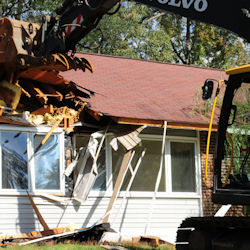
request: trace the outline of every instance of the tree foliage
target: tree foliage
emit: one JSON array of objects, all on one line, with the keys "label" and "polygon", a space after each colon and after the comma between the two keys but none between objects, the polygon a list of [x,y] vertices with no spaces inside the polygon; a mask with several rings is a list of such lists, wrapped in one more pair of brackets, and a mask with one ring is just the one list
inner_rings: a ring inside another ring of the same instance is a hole
[{"label": "tree foliage", "polygon": [[89,46],[92,52],[121,56],[133,57],[134,58],[148,59],[160,61],[172,61],[172,57],[170,41],[170,37],[163,29],[159,29],[154,21],[144,22],[145,17],[150,17],[155,14],[151,9],[145,6],[132,3],[127,3],[123,5],[118,13],[112,16],[104,16],[98,27],[103,32],[103,40],[98,48],[96,47],[98,39],[100,41],[100,33],[96,30],[90,33],[88,37],[83,40],[84,47]]},{"label": "tree foliage", "polygon": [[159,21],[165,31],[170,34],[172,47],[175,54],[174,58],[175,62],[179,63],[196,65],[209,67],[226,68],[247,63],[248,59],[244,42],[232,33],[226,30],[210,25],[191,20],[171,14],[163,15]]},{"label": "tree foliage", "polygon": [[[103,43],[99,49],[94,49],[91,51],[106,54],[128,56],[149,59],[167,62],[171,62],[195,65],[199,66],[221,68],[228,68],[247,63],[249,59],[247,51],[247,44],[231,32],[214,26],[194,21],[169,13],[162,13],[145,6],[131,3],[123,5],[119,13],[114,16],[104,17],[101,21],[99,27],[103,32],[105,38]],[[92,34],[87,38],[88,44],[96,40],[97,33],[94,35]]]},{"label": "tree foliage", "polygon": [[3,17],[8,17],[21,20],[36,21],[38,22],[41,18],[43,15],[54,13],[53,12],[56,8],[62,1],[63,0],[56,0],[52,1],[48,0],[2,0],[0,3],[0,16]]}]

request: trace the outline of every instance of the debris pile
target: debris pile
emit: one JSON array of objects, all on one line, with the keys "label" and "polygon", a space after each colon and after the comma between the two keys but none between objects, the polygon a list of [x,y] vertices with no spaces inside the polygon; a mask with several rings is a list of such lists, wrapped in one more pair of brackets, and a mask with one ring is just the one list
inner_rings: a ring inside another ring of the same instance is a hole
[{"label": "debris pile", "polygon": [[52,241],[53,244],[62,243],[73,243],[78,242],[76,243],[89,242],[97,242],[101,239],[104,232],[115,232],[110,227],[110,223],[101,223],[103,224],[94,225],[90,227],[86,228],[77,229],[70,231],[68,227],[62,227],[41,231],[33,231],[29,233],[25,234],[8,235],[0,236],[0,246],[3,247],[13,245],[20,245],[22,246],[36,243],[40,243],[45,244]]}]

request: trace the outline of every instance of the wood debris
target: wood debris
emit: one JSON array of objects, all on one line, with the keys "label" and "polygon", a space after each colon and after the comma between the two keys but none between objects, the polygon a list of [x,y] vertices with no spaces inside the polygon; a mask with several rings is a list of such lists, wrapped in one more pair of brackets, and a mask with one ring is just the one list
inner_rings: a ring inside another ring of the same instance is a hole
[{"label": "wood debris", "polygon": [[37,239],[33,239],[28,241],[26,240],[19,244],[21,246],[27,245],[35,243],[41,243],[41,242],[45,243],[52,240],[56,243],[64,243],[79,242],[79,243],[92,241],[90,242],[96,242],[100,241],[104,232],[115,232],[114,230],[110,228],[110,224],[108,223],[104,223],[100,224],[94,225],[90,227],[72,231],[71,232],[55,233],[57,234],[54,233],[50,235],[41,237],[37,237]]},{"label": "wood debris", "polygon": [[[155,247],[159,247],[157,246],[163,245],[174,246],[174,245],[168,242],[163,240],[159,237],[155,236],[140,236],[137,240],[138,240],[137,243],[145,243],[149,245]],[[134,244],[136,241],[136,238],[134,238],[133,240]]]}]

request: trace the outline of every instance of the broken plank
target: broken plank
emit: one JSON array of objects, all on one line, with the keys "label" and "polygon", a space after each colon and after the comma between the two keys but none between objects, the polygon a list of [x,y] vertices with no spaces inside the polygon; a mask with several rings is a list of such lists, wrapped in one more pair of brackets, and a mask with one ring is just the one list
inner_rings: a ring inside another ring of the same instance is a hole
[{"label": "broken plank", "polygon": [[37,153],[39,149],[40,149],[42,145],[44,145],[53,132],[59,125],[63,119],[63,117],[59,119],[54,125],[44,138],[39,146],[36,148],[35,153]]},{"label": "broken plank", "polygon": [[27,242],[20,243],[19,245],[22,246],[39,242],[55,239],[57,239],[58,242],[63,241],[71,240],[78,241],[88,241],[94,237],[98,238],[95,240],[99,241],[101,237],[104,232],[115,232],[112,228],[111,230],[109,223],[103,223],[101,224],[95,224],[90,227],[84,229],[76,230],[72,232],[66,232],[64,233],[47,236]]},{"label": "broken plank", "polygon": [[43,115],[44,117],[45,113],[51,113],[51,107],[50,106],[52,105],[45,105],[45,106],[40,108],[36,110],[31,113],[33,115]]},{"label": "broken plank", "polygon": [[132,152],[131,150],[126,152],[123,158],[118,176],[115,184],[112,196],[109,202],[108,209],[107,207],[106,214],[108,214],[104,217],[103,222],[103,223],[107,223],[109,218],[110,213],[109,213],[111,210],[119,192],[123,181],[127,170],[128,168],[129,163],[131,156]]},{"label": "broken plank", "polygon": [[26,191],[31,204],[39,220],[39,221],[43,227],[45,231],[46,230],[50,230],[50,229],[45,221],[42,216],[36,205],[33,200],[33,199],[29,193],[30,192]]}]

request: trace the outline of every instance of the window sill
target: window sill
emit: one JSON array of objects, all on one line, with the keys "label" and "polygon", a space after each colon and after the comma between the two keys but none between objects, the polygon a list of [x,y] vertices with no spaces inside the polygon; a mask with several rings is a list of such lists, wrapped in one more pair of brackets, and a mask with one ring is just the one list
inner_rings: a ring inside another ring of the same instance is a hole
[{"label": "window sill", "polygon": [[[23,190],[15,190],[3,189],[1,190],[0,191],[0,196],[27,196],[27,192]],[[42,191],[38,190],[40,191],[33,191],[35,192],[29,191],[28,191],[30,195],[34,196],[51,195],[63,197],[65,197],[65,194],[63,192],[59,191],[55,192],[57,191]]]}]

